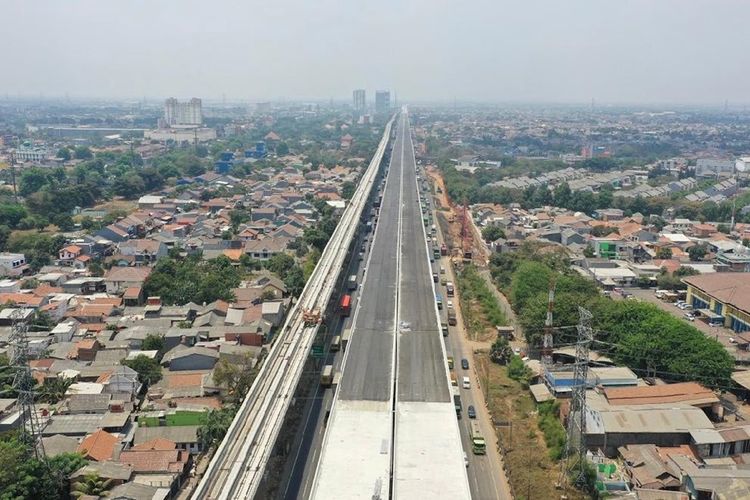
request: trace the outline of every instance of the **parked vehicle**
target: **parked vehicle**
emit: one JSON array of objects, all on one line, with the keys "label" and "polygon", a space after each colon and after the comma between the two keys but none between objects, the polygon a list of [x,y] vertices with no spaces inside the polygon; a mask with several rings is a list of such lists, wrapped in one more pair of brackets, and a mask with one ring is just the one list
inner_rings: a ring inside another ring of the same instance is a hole
[{"label": "parked vehicle", "polygon": [[691,322],[695,320],[695,316],[693,313],[687,312],[684,315],[685,319],[686,319]]},{"label": "parked vehicle", "polygon": [[470,419],[475,419],[476,417],[476,413],[475,409],[473,405],[469,405],[467,409],[467,413]]},{"label": "parked vehicle", "polygon": [[464,376],[462,379],[462,385],[463,389],[470,389],[471,385],[470,383],[470,379],[468,376]]},{"label": "parked vehicle", "polygon": [[461,363],[462,367],[464,370],[468,370],[469,368],[469,363],[467,359],[466,358],[462,358]]}]

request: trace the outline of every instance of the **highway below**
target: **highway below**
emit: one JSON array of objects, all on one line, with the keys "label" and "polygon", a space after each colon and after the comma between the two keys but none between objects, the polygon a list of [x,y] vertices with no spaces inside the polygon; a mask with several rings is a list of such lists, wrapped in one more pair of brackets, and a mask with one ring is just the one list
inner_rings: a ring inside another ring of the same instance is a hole
[{"label": "highway below", "polygon": [[[407,114],[402,112],[398,122],[379,212],[374,220],[376,226],[354,315],[351,339],[344,355],[342,375],[330,413],[309,497],[304,494],[308,489],[306,478],[298,498],[328,499],[332,498],[363,499],[410,498],[435,496],[454,499],[471,498],[460,441],[460,434],[451,397],[444,347],[440,332],[417,181],[413,147]],[[306,469],[310,471],[313,462],[309,457]]]}]

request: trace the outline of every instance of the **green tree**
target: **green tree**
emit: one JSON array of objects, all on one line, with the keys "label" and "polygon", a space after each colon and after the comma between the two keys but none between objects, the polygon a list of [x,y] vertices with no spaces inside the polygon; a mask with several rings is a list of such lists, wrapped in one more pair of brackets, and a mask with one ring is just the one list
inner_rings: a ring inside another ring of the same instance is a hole
[{"label": "green tree", "polygon": [[659,259],[663,259],[668,260],[672,258],[672,252],[671,248],[667,247],[662,247],[656,250],[656,258]]},{"label": "green tree", "polygon": [[214,369],[213,379],[215,383],[221,387],[225,388],[230,399],[236,403],[241,402],[249,390],[257,374],[256,364],[256,359],[246,353],[239,362],[232,362],[223,357],[217,364]]},{"label": "green tree", "polygon": [[527,386],[532,375],[531,371],[519,356],[513,355],[510,359],[510,361],[507,366],[508,377],[521,383]]},{"label": "green tree", "polygon": [[493,226],[488,226],[482,229],[481,233],[483,238],[487,242],[491,242],[495,241],[500,238],[505,238],[506,236],[504,231],[501,227],[492,225]]},{"label": "green tree", "polygon": [[349,200],[351,199],[356,189],[356,184],[350,181],[346,181],[342,184],[341,191],[341,195],[343,199]]},{"label": "green tree", "polygon": [[589,258],[593,258],[595,255],[594,249],[590,243],[584,248],[583,253],[584,257]]},{"label": "green tree", "polygon": [[145,385],[149,386],[161,380],[162,376],[162,369],[158,361],[142,354],[132,359],[128,360],[124,360],[120,363],[134,370],[138,373],[139,381]]},{"label": "green tree", "polygon": [[688,248],[688,254],[691,261],[701,261],[707,255],[707,250],[705,245],[696,245]]},{"label": "green tree", "polygon": [[284,279],[289,271],[295,264],[294,257],[282,252],[274,255],[266,261],[265,266],[267,269]]},{"label": "green tree", "polygon": [[76,146],[74,149],[74,155],[76,159],[81,159],[85,160],[93,158],[93,153],[88,147],[84,146]]},{"label": "green tree", "polygon": [[56,156],[64,161],[68,161],[72,158],[70,150],[66,147],[61,147],[63,148],[58,149]]},{"label": "green tree", "polygon": [[165,346],[164,336],[156,334],[150,333],[144,339],[141,346],[141,350],[154,350],[162,352]]},{"label": "green tree", "polygon": [[287,143],[285,142],[280,142],[276,147],[276,154],[280,156],[284,156],[289,154],[289,147]]},{"label": "green tree", "polygon": [[53,404],[59,402],[65,397],[65,393],[73,382],[74,380],[63,377],[59,377],[55,378],[47,378],[38,390],[38,396],[40,402]]},{"label": "green tree", "polygon": [[211,447],[220,443],[227,431],[233,419],[235,411],[233,406],[229,406],[218,410],[211,410],[207,412],[202,423],[197,432],[199,442],[203,450],[207,450]]},{"label": "green tree", "polygon": [[113,484],[111,479],[104,479],[95,473],[90,473],[74,483],[71,497],[78,498],[85,496],[89,496],[100,497],[107,496],[107,491],[111,488]]},{"label": "green tree", "polygon": [[490,358],[493,362],[505,365],[508,363],[513,355],[513,351],[509,344],[508,340],[504,337],[498,337],[491,347]]},{"label": "green tree", "polygon": [[296,264],[289,269],[284,278],[284,283],[290,295],[295,296],[295,297],[300,295],[305,285],[305,279],[303,270]]}]

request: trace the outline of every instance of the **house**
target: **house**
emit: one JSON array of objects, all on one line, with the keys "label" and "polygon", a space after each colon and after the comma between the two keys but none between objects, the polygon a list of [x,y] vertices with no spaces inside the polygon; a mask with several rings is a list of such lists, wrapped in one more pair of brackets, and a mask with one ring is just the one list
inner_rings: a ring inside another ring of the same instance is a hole
[{"label": "house", "polygon": [[163,200],[163,196],[149,195],[145,195],[140,197],[138,201],[138,209],[151,209],[158,205],[162,204]]},{"label": "house", "polygon": [[270,323],[276,328],[280,325],[284,318],[285,311],[283,301],[279,300],[277,301],[264,301],[261,306],[262,314],[262,318]]},{"label": "house", "polygon": [[288,239],[279,237],[281,238],[265,238],[261,240],[255,240],[247,241],[245,244],[244,250],[251,258],[259,260],[267,260],[276,255],[285,251],[287,247]]},{"label": "house", "polygon": [[81,361],[91,362],[95,360],[96,354],[102,347],[98,340],[94,339],[85,339],[76,343],[75,351],[76,353],[75,358]]},{"label": "house", "polygon": [[119,460],[120,463],[132,466],[134,473],[147,475],[152,474],[160,475],[170,473],[174,475],[170,487],[174,491],[179,488],[192,463],[189,452],[176,449],[148,449],[147,447],[139,448],[135,447],[121,452]]},{"label": "house", "polygon": [[166,441],[171,442],[171,449],[175,448],[193,453],[200,453],[202,450],[198,436],[199,425],[185,425],[183,426],[168,426],[146,427],[139,427],[135,430],[134,441],[135,446],[140,448],[155,444],[154,441]]},{"label": "house", "polygon": [[2,252],[0,255],[0,273],[5,276],[17,277],[25,274],[30,270],[24,254],[16,253]]},{"label": "house", "polygon": [[188,347],[183,345],[179,345],[165,354],[162,360],[162,364],[169,367],[170,371],[201,370],[211,370],[219,359],[219,354],[216,350],[198,346]]},{"label": "house", "polygon": [[[71,488],[74,489],[76,483],[83,481],[85,477],[92,474],[96,474],[99,478],[109,481],[112,486],[116,487],[125,483],[130,480],[133,474],[133,466],[111,461],[105,461],[103,462],[91,462],[77,470],[70,476]],[[113,498],[112,496],[107,498]]]},{"label": "house", "polygon": [[119,439],[113,435],[103,430],[99,429],[84,438],[78,447],[76,451],[81,454],[86,459],[100,462],[112,459],[116,448],[119,444]]},{"label": "house", "polygon": [[76,245],[68,245],[60,250],[58,253],[58,258],[61,264],[66,265],[72,265],[75,259],[82,255],[82,248]]},{"label": "house", "polygon": [[709,322],[723,325],[737,332],[750,331],[750,273],[720,272],[686,277],[682,280],[687,286],[687,293],[686,302],[692,305],[693,309],[708,318]]},{"label": "house", "polygon": [[113,267],[104,275],[104,282],[106,286],[107,293],[115,295],[122,293],[129,287],[141,287],[152,271],[151,267]]},{"label": "house", "polygon": [[142,385],[138,379],[138,375],[136,371],[124,365],[116,365],[106,372],[101,374],[97,379],[97,383],[103,384],[103,391],[108,394],[117,395],[126,395],[128,400],[132,400],[140,391]]},{"label": "house", "polygon": [[160,258],[168,255],[168,248],[163,242],[151,239],[132,239],[118,244],[118,251],[124,256],[130,256],[134,257],[134,264],[137,266],[149,265],[153,264]]}]

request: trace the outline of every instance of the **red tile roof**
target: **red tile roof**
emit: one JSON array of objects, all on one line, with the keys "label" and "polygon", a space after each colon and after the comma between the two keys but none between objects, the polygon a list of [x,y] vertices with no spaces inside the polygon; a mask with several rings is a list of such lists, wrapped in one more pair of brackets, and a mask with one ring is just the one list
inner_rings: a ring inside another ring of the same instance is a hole
[{"label": "red tile roof", "polygon": [[85,438],[78,447],[77,451],[83,454],[85,458],[92,459],[98,461],[104,461],[112,458],[113,453],[118,440],[115,436],[103,430],[99,429]]}]

